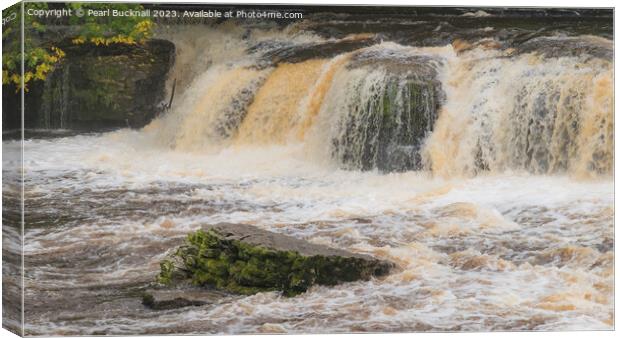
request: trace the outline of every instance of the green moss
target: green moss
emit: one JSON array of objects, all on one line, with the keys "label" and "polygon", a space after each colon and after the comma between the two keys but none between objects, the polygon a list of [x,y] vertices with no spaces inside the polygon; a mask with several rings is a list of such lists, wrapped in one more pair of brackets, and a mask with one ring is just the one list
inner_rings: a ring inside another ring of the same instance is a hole
[{"label": "green moss", "polygon": [[382,109],[384,123],[389,123],[393,124],[395,123],[394,119],[397,114],[394,110],[400,108],[396,102],[399,90],[398,84],[391,81],[387,85],[383,92],[382,103],[383,104]]},{"label": "green moss", "polygon": [[165,260],[160,263],[160,267],[161,271],[157,278],[157,282],[163,284],[168,285],[171,283],[174,271],[174,267],[173,263],[169,260]]},{"label": "green moss", "polygon": [[[354,257],[330,256],[303,256],[294,251],[279,251],[235,240],[230,240],[213,230],[204,231],[200,230],[189,235],[185,245],[179,248],[174,255],[184,263],[183,273],[196,285],[215,287],[239,294],[253,294],[259,292],[280,290],[285,296],[293,296],[304,292],[313,284],[334,285],[341,282],[368,279],[377,273],[377,263]],[[174,266],[169,259],[161,262],[161,272],[157,279],[161,284],[170,284],[175,273]]]}]

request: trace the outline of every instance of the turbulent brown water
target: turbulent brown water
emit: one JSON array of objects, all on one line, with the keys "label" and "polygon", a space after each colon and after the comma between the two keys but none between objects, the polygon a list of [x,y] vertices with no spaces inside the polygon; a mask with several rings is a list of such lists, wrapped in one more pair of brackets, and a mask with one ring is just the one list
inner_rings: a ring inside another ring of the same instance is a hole
[{"label": "turbulent brown water", "polygon": [[[490,48],[488,42],[470,46],[414,47],[380,41],[370,46],[329,57],[311,58],[300,62],[260,65],[261,51],[249,54],[247,47],[287,43],[293,45],[325,42],[325,38],[293,30],[260,30],[247,40],[244,30],[232,25],[208,33],[220,43],[197,49],[186,35],[178,35],[179,58],[172,75],[198,74],[192,81],[181,82],[174,110],[139,131],[123,130],[102,134],[27,139],[24,144],[26,228],[25,240],[25,326],[27,334],[250,333],[260,332],[297,333],[348,332],[613,329],[613,123],[612,60],[590,55],[546,55],[540,52]],[[151,311],[140,304],[139,292],[155,279],[161,259],[202,223],[241,222],[315,242],[395,261],[399,270],[386,278],[331,287],[315,287],[293,299],[265,292],[249,297],[231,297],[218,304],[163,311]],[[610,40],[590,35],[567,39],[612,49]],[[388,129],[380,125],[387,106],[395,113],[395,124]],[[4,154],[18,154],[20,142],[4,142]],[[16,229],[4,228],[5,236],[16,235]],[[402,143],[385,137],[385,129]],[[391,164],[385,168],[382,156],[388,156]]]}]

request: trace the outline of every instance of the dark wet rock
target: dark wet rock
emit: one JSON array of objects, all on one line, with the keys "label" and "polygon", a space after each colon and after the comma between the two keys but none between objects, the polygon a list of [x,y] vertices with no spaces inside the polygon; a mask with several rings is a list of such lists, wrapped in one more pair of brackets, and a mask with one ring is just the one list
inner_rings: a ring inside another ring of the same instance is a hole
[{"label": "dark wet rock", "polygon": [[259,229],[250,225],[223,223],[209,226],[189,235],[185,245],[181,246],[171,257],[161,263],[161,272],[157,279],[163,285],[176,285],[190,280],[195,285],[215,288],[237,294],[252,294],[265,291],[280,291],[287,296],[293,296],[305,292],[311,285],[334,285],[344,282],[363,280],[385,275],[393,268],[393,264],[367,255],[358,254],[311,243],[292,237]]},{"label": "dark wet rock", "polygon": [[142,304],[154,310],[164,310],[173,309],[191,306],[200,306],[219,303],[223,300],[231,297],[230,294],[215,290],[188,285],[184,286],[178,286],[172,289],[153,289],[145,291],[142,298]]},{"label": "dark wet rock", "polygon": [[140,128],[151,121],[161,110],[160,103],[167,100],[165,96],[165,85],[168,72],[174,61],[174,44],[165,40],[151,40],[143,45],[122,45],[96,46],[87,44],[75,45],[70,43],[60,44],[60,48],[65,51],[66,57],[44,81],[33,83],[26,97],[25,123],[27,128],[58,128],[88,131],[105,131],[111,128],[126,127]]},{"label": "dark wet rock", "polygon": [[358,94],[361,100],[354,100],[352,106],[348,107],[348,113],[343,124],[344,131],[332,140],[332,155],[340,161],[346,168],[362,170],[378,169],[385,172],[416,170],[422,168],[421,147],[426,137],[432,132],[434,123],[437,118],[439,108],[444,96],[437,74],[436,67],[439,61],[427,56],[414,56],[369,49],[353,56],[348,66],[349,68],[368,67],[385,70],[386,76],[381,87],[373,87],[375,91],[372,96]]},{"label": "dark wet rock", "polygon": [[581,36],[579,37],[539,37],[526,41],[516,48],[516,53],[536,53],[548,58],[552,58],[578,56],[587,55],[608,60],[613,60],[613,41],[598,37],[592,36]]},{"label": "dark wet rock", "polygon": [[286,45],[274,46],[269,47],[262,44],[255,46],[248,51],[255,52],[265,49],[270,49],[262,55],[263,62],[261,66],[276,65],[283,62],[292,63],[299,63],[310,59],[323,58],[331,58],[341,54],[376,44],[380,41],[378,37],[370,34],[364,35],[354,35],[340,39],[319,43],[312,43],[290,46]]},{"label": "dark wet rock", "polygon": [[437,81],[437,65],[441,62],[439,59],[426,55],[413,55],[397,48],[393,49],[387,48],[367,48],[352,55],[347,67],[350,68],[358,68],[367,66],[375,68],[380,68],[385,70],[389,73],[396,75],[404,74],[422,81]]},{"label": "dark wet rock", "polygon": [[486,38],[488,39],[483,39],[472,42],[467,41],[459,39],[453,40],[451,44],[455,52],[458,54],[477,48],[486,49],[486,50],[493,49],[507,49],[506,45],[494,39],[490,39]]},{"label": "dark wet rock", "polygon": [[487,38],[495,38],[503,42],[518,43],[540,36],[563,35],[568,36],[591,35],[601,36],[609,39],[613,39],[613,11],[602,9],[598,10],[578,9],[573,10],[488,8],[478,8],[489,15],[480,17],[463,15],[469,12],[476,12],[470,8],[453,9],[397,8],[384,15],[378,15],[381,9],[366,7],[357,11],[345,10],[339,12],[326,10],[321,13],[314,13],[306,16],[307,20],[304,28],[326,38],[341,38],[351,34],[363,32],[382,35],[385,41],[393,41],[403,45],[418,46],[443,46],[458,38],[471,41]]}]

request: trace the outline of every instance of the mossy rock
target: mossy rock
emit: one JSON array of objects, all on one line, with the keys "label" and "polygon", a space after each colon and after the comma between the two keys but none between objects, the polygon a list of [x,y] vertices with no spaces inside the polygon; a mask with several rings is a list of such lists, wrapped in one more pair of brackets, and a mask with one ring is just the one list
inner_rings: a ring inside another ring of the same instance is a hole
[{"label": "mossy rock", "polygon": [[[175,46],[171,41],[152,39],[143,44],[133,45],[114,44],[107,46],[97,46],[90,44],[75,45],[67,41],[60,42],[59,47],[66,52],[66,56],[47,77],[44,81],[33,81],[25,98],[24,122],[26,128],[39,129],[67,129],[83,131],[102,131],[124,127],[141,128],[163,111],[162,102],[167,102],[165,87],[169,71],[174,63]],[[15,96],[11,101],[18,103]],[[15,123],[8,120],[14,127]]]},{"label": "mossy rock", "polygon": [[173,285],[188,279],[195,285],[214,287],[231,293],[248,295],[268,291],[280,291],[286,296],[294,296],[304,292],[313,285],[333,285],[360,280],[368,280],[373,277],[386,275],[394,267],[392,263],[376,259],[370,256],[357,254],[310,243],[288,236],[262,230],[252,226],[239,224],[220,224],[206,227],[188,235],[186,244],[177,249],[175,253],[161,263],[161,272],[157,279],[160,284]]},{"label": "mossy rock", "polygon": [[439,58],[424,56],[413,56],[406,58],[396,57],[392,54],[371,49],[354,54],[346,67],[353,69],[363,69],[368,72],[379,69],[383,77],[380,85],[375,85],[373,77],[359,78],[353,93],[354,99],[349,101],[343,108],[346,112],[340,125],[341,131],[332,138],[331,154],[334,159],[341,163],[343,168],[357,170],[378,170],[382,172],[400,172],[423,169],[423,164],[421,151],[426,138],[432,133],[439,109],[444,100],[444,94],[438,77],[437,66],[443,61]]}]

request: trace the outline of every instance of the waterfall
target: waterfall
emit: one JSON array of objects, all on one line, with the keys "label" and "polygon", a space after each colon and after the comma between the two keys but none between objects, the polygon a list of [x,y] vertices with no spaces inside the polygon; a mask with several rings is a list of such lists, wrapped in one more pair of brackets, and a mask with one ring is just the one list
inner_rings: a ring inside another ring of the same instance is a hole
[{"label": "waterfall", "polygon": [[41,107],[41,125],[48,129],[61,129],[66,128],[68,119],[69,89],[68,89],[70,81],[68,64],[60,67],[59,71],[52,73],[44,84]]},{"label": "waterfall", "polygon": [[376,169],[383,171],[400,171],[422,169],[420,151],[424,140],[432,130],[436,116],[437,107],[443,96],[437,77],[443,58],[441,54],[420,55],[426,49],[406,48],[392,44],[382,44],[377,46],[361,50],[353,54],[348,65],[339,75],[325,101],[321,115],[328,118],[323,128],[332,131],[328,137],[331,141],[330,148],[331,156],[346,168],[367,170]]},{"label": "waterfall", "polygon": [[[208,5],[205,10],[247,9],[303,13],[304,19],[153,17],[156,33],[143,45],[66,45],[66,55],[44,81],[30,80],[22,109],[21,94],[13,85],[6,87],[3,150],[3,229],[6,325],[33,335],[225,334],[449,331],[606,330],[615,329],[614,144],[614,88],[613,9],[477,8]],[[255,293],[255,268],[296,270],[299,260],[265,260],[252,254],[252,263],[235,262],[223,252],[189,280],[175,273],[168,288],[158,282],[170,269],[192,264],[172,257],[197,230],[246,226],[255,244],[290,236],[288,251],[307,244],[336,248],[395,265],[384,278],[315,287],[293,298],[276,291]],[[244,270],[229,292],[203,277],[239,268]],[[149,4],[151,10],[198,13],[202,5]],[[65,37],[66,21],[53,19],[47,33]],[[23,111],[26,130],[19,130]]]},{"label": "waterfall", "polygon": [[290,143],[303,143],[308,151],[349,170],[378,170],[383,172],[421,170],[445,177],[474,175],[486,171],[522,170],[537,174],[566,173],[587,177],[610,173],[613,165],[612,62],[600,51],[612,47],[607,39],[584,37],[577,42],[581,45],[596,44],[596,53],[562,54],[556,48],[548,53],[542,48],[530,50],[500,49],[497,44],[484,43],[441,47],[411,47],[387,42],[340,53],[333,57],[295,57],[294,61],[266,62],[264,55],[276,55],[281,48],[294,55],[295,48],[305,48],[321,39],[305,36],[298,41],[283,38],[282,33],[262,33],[251,39],[236,33],[228,37],[248,46],[244,53],[237,51],[231,59],[222,58],[222,51],[211,52],[212,62],[187,87],[178,105],[171,114],[153,122],[146,130],[158,130],[160,140],[178,150],[207,151],[232,146],[284,145]]},{"label": "waterfall", "polygon": [[295,64],[285,63],[278,65],[255,95],[254,102],[249,106],[247,116],[241,124],[237,138],[237,143],[286,143],[288,135],[293,134],[300,123],[300,116],[297,114],[302,101],[309,93],[313,86],[319,79],[325,60],[313,59]]},{"label": "waterfall", "polygon": [[613,110],[612,73],[613,63],[608,60],[586,56],[578,57],[547,57],[539,53],[530,53],[512,56],[497,51],[475,50],[458,57],[452,58],[446,68],[447,77],[443,87],[447,93],[447,99],[441,110],[434,132],[428,140],[425,150],[427,165],[434,173],[449,177],[457,175],[472,175],[484,170],[494,172],[510,169],[523,170],[540,174],[567,172],[581,176],[611,173],[613,162]]},{"label": "waterfall", "polygon": [[252,94],[263,80],[266,72],[242,68],[234,68],[229,70],[216,71],[212,72],[217,75],[217,80],[212,82],[210,76],[205,80],[209,82],[208,88],[198,98],[188,112],[183,116],[179,127],[181,132],[176,137],[175,146],[182,149],[199,149],[226,139],[235,133],[236,126],[244,119],[248,105],[253,98]]}]

